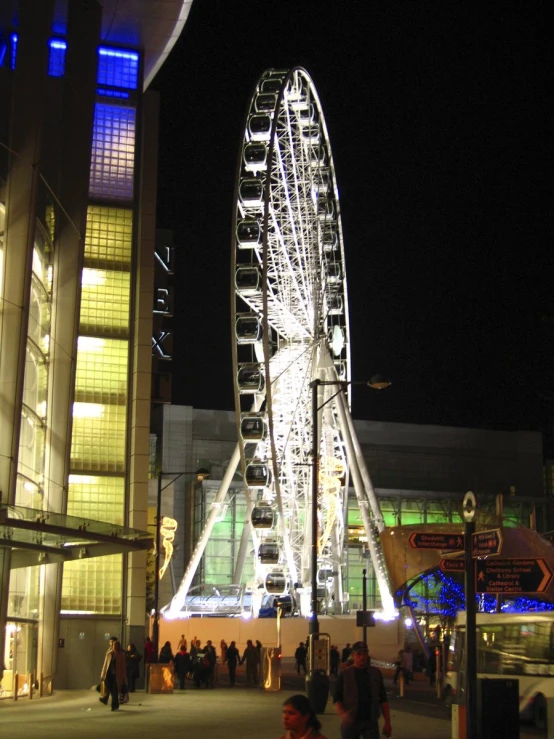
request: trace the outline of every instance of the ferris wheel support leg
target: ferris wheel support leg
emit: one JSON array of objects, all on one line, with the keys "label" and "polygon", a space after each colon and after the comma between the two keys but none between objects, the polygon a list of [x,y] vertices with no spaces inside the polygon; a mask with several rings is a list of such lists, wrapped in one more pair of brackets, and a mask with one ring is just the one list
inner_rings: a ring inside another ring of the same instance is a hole
[{"label": "ferris wheel support leg", "polygon": [[365,490],[372,509],[373,516],[379,532],[380,533],[385,529],[385,525],[380,508],[376,493],[371,480],[365,461],[350,413],[346,413],[346,419],[355,455],[359,468]]},{"label": "ferris wheel support leg", "polygon": [[387,569],[379,538],[379,534],[369,516],[368,501],[362,480],[359,463],[359,457],[356,452],[352,437],[350,424],[348,423],[349,411],[346,405],[344,394],[340,393],[337,397],[337,406],[341,428],[343,433],[353,479],[354,486],[365,531],[368,538],[368,543],[372,562],[379,587],[382,602],[383,610],[388,616],[393,617],[395,611],[393,598],[389,581]]},{"label": "ferris wheel support leg", "polygon": [[243,572],[246,555],[251,535],[253,536],[255,548],[257,545],[257,537],[254,536],[251,520],[253,505],[253,500],[251,495],[247,495],[246,506],[246,515],[243,528],[237,557],[233,575],[233,583],[238,583],[241,581]]},{"label": "ferris wheel support leg", "polygon": [[211,506],[210,511],[200,538],[197,543],[189,563],[186,569],[178,589],[172,600],[168,609],[168,615],[177,615],[181,610],[184,604],[189,589],[220,511],[220,506],[224,501],[240,460],[240,446],[237,444],[223,478],[215,499]]}]

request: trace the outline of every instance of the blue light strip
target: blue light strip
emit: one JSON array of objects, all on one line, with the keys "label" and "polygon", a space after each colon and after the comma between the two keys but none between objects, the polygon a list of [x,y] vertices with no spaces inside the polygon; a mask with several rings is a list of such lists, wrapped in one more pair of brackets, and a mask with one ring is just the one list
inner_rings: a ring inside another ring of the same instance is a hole
[{"label": "blue light strip", "polygon": [[114,98],[124,99],[128,99],[130,97],[130,93],[119,90],[117,90],[102,88],[97,88],[97,94],[103,96]]},{"label": "blue light strip", "polygon": [[54,38],[49,41],[48,75],[54,77],[63,77],[65,70],[65,60],[67,47],[67,43],[65,40],[58,38]]},{"label": "blue light strip", "polygon": [[16,65],[17,52],[18,34],[14,33],[10,35],[11,44],[10,65],[10,69],[13,71]]}]

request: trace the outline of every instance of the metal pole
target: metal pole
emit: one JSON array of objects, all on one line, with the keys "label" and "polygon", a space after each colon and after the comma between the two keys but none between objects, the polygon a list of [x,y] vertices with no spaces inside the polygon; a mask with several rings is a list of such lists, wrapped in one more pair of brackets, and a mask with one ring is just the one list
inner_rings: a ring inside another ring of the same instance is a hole
[{"label": "metal pole", "polygon": [[155,565],[155,589],[154,593],[155,605],[155,611],[152,635],[152,639],[154,648],[154,661],[157,662],[159,653],[159,572],[160,550],[160,529],[161,509],[162,483],[163,473],[161,470],[158,474],[157,503],[156,514],[156,542]]},{"label": "metal pole", "polygon": [[312,396],[312,487],[312,503],[311,534],[312,538],[311,545],[311,608],[312,614],[309,627],[309,635],[319,634],[317,590],[317,547],[318,525],[317,511],[318,498],[319,476],[319,443],[318,420],[318,390],[321,383],[320,379],[316,379],[311,382]]},{"label": "metal pole", "polygon": [[475,521],[465,522],[465,536],[466,540],[465,563],[466,627],[466,739],[474,739],[477,735],[477,711],[476,646],[476,611],[475,588],[475,577],[472,547],[472,536],[475,531]]},{"label": "metal pole", "polygon": [[363,568],[363,632],[363,643],[367,646],[367,622],[366,618],[367,610],[367,576],[366,578],[367,570]]}]

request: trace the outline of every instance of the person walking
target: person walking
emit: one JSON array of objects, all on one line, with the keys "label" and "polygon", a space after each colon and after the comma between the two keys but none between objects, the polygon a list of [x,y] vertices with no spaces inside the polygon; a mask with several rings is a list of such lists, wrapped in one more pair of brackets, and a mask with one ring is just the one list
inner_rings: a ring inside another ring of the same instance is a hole
[{"label": "person walking", "polygon": [[119,709],[119,696],[123,691],[123,687],[126,682],[126,659],[120,643],[116,637],[112,636],[110,639],[110,644],[105,656],[103,665],[99,679],[105,683],[106,690],[106,694],[98,699],[106,706],[111,695],[111,710],[115,711]]},{"label": "person walking", "polygon": [[126,664],[126,670],[129,692],[135,692],[135,685],[140,673],[140,662],[142,658],[137,649],[134,643],[129,643],[125,652]]},{"label": "person walking", "polygon": [[145,664],[147,665],[155,661],[155,650],[154,645],[150,638],[146,637],[144,648],[144,652]]},{"label": "person walking", "polygon": [[230,686],[235,686],[235,680],[237,664],[240,662],[240,655],[238,650],[236,647],[235,641],[232,641],[226,651],[226,655],[225,659],[227,663],[229,675],[229,680]]},{"label": "person walking", "polygon": [[336,646],[332,644],[330,651],[330,675],[338,676],[338,669],[340,661],[340,655],[338,650]]},{"label": "person walking", "polygon": [[221,664],[224,664],[226,661],[226,655],[228,647],[228,646],[225,640],[221,639],[220,645],[221,655]]},{"label": "person walking", "polygon": [[402,662],[404,651],[403,649],[400,649],[398,653],[397,658],[394,663],[395,665],[395,673],[393,679],[393,684],[396,685],[401,672],[402,672]]},{"label": "person walking", "polygon": [[303,642],[300,642],[295,652],[295,656],[297,673],[300,674],[301,668],[306,675],[306,659],[307,653],[306,648]]},{"label": "person walking", "polygon": [[259,655],[257,647],[254,646],[252,640],[247,640],[247,645],[245,649],[240,664],[242,665],[246,661],[246,677],[249,684],[258,685],[258,675]]},{"label": "person walking", "polygon": [[184,635],[185,634],[182,634],[177,647],[177,651],[178,651],[184,646],[186,652],[187,648],[187,640]]},{"label": "person walking", "polygon": [[170,641],[166,641],[164,645],[160,651],[158,662],[162,664],[169,664],[174,662],[174,656],[172,650]]},{"label": "person walking", "polygon": [[283,704],[282,722],[286,733],[281,739],[323,739],[327,739],[320,733],[321,723],[313,710],[307,697],[301,694],[290,696]]},{"label": "person walking", "polygon": [[383,734],[387,737],[391,737],[392,729],[390,719],[390,712],[382,674],[379,669],[370,665],[367,646],[362,642],[357,642],[353,645],[351,653],[353,664],[344,668],[337,678],[334,699],[335,708],[341,719],[341,739],[379,739],[379,717],[382,712],[384,719]]},{"label": "person walking", "polygon": [[186,677],[188,673],[192,671],[192,662],[189,654],[186,648],[186,644],[182,644],[174,659],[175,669],[179,682],[179,689],[184,691],[185,687]]},{"label": "person walking", "polygon": [[345,664],[348,660],[351,654],[352,650],[350,643],[347,643],[345,647],[342,651],[341,658],[341,662]]},{"label": "person walking", "polygon": [[205,650],[204,650],[207,656],[208,664],[208,686],[213,688],[215,683],[216,673],[216,668],[217,656],[215,648],[213,645],[211,640],[208,640],[206,644]]},{"label": "person walking", "polygon": [[401,660],[401,667],[404,675],[406,687],[408,685],[413,676],[413,654],[409,646],[405,646]]}]

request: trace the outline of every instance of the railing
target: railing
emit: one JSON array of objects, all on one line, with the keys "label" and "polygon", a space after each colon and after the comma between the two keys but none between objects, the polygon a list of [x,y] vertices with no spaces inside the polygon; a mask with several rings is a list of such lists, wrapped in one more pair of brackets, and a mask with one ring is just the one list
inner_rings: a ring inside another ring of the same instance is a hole
[{"label": "railing", "polygon": [[[40,679],[35,683],[35,673],[20,673],[16,672],[11,675],[11,689],[7,689],[7,687],[0,687],[0,700],[12,700],[16,701],[22,698],[34,699],[37,689],[39,697],[46,695],[52,695],[53,687],[52,683],[54,675],[49,675],[45,676],[41,672]],[[5,686],[9,680],[11,671],[5,671],[2,683]]]}]

